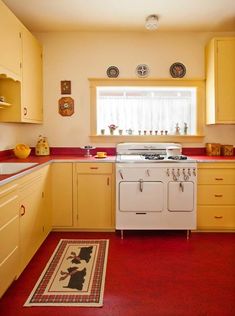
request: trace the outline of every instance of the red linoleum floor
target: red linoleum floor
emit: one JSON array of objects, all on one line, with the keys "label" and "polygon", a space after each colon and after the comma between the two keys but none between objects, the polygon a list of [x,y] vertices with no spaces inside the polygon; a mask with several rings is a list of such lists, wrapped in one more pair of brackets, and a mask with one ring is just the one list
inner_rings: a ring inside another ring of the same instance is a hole
[{"label": "red linoleum floor", "polygon": [[[190,240],[186,240],[185,232],[158,231],[152,232],[147,231],[139,232],[126,232],[124,240],[120,240],[119,233],[51,233],[20,277],[8,290],[0,301],[0,316],[7,316],[76,316],[158,316],[230,316],[235,315],[235,233],[192,233]],[[57,244],[60,238],[108,238],[110,241],[104,297],[104,306],[100,308],[72,307],[22,307]]]}]

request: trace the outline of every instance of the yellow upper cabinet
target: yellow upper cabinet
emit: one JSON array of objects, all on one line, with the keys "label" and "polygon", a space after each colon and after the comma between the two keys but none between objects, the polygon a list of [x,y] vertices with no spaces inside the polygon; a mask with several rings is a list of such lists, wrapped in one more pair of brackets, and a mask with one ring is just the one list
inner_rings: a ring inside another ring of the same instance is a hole
[{"label": "yellow upper cabinet", "polygon": [[229,38],[225,37],[223,38],[213,38],[208,44],[206,48],[206,94],[207,92],[206,101],[207,105],[206,124],[235,124],[235,53],[235,37],[231,37]]},{"label": "yellow upper cabinet", "polygon": [[20,28],[21,24],[17,18],[13,14],[6,6],[5,4],[0,1],[0,36],[1,40],[0,59],[0,75],[4,74],[11,78],[18,79],[21,73],[21,49]]},{"label": "yellow upper cabinet", "polygon": [[43,115],[42,109],[43,105],[42,96],[42,47],[36,39],[0,0],[0,31],[2,47],[0,51],[0,95],[5,97],[4,102],[0,102],[0,122],[12,122],[35,123],[42,123]]},{"label": "yellow upper cabinet", "polygon": [[40,44],[30,32],[25,28],[24,28],[22,32],[22,44],[23,50],[22,69],[22,78],[21,113],[22,121],[27,122],[35,122],[33,123],[41,122],[43,113],[42,104],[43,104],[42,97],[42,49]]}]

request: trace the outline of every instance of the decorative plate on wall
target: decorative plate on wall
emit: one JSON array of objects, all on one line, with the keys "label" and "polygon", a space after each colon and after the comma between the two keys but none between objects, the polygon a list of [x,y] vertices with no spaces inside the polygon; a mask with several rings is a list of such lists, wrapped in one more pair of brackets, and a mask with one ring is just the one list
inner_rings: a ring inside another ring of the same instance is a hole
[{"label": "decorative plate on wall", "polygon": [[110,66],[107,70],[106,72],[108,77],[111,78],[117,78],[119,74],[119,69],[115,66]]},{"label": "decorative plate on wall", "polygon": [[172,64],[170,68],[170,73],[173,78],[181,78],[185,76],[186,72],[186,67],[181,63],[177,62],[173,64]]},{"label": "decorative plate on wall", "polygon": [[137,76],[143,78],[148,76],[149,74],[149,69],[148,65],[144,64],[141,64],[136,67],[136,72]]}]

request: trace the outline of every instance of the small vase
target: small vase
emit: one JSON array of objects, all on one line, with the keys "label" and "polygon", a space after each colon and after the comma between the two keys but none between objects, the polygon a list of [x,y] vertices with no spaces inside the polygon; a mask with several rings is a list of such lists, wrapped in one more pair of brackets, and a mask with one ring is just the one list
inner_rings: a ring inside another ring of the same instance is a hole
[{"label": "small vase", "polygon": [[110,129],[110,135],[113,135],[114,134],[114,130],[112,129]]}]

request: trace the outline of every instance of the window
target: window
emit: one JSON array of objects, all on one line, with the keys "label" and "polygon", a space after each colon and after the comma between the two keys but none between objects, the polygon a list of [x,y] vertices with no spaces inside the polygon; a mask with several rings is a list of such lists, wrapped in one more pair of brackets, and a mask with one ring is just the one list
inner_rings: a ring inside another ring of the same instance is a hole
[{"label": "window", "polygon": [[204,81],[176,80],[167,80],[163,81],[151,80],[142,80],[138,81],[132,80],[91,80],[91,86],[92,136],[98,135],[110,136],[109,126],[112,124],[118,127],[113,134],[118,135],[127,136],[131,135],[140,136],[179,135],[196,136],[200,134],[203,121],[204,91]]},{"label": "window", "polygon": [[149,134],[158,134],[162,131],[167,134],[175,134],[176,126],[179,126],[178,130],[183,132],[184,126],[186,125],[186,132],[192,135],[196,134],[196,87],[128,87],[122,86],[120,87],[97,87],[97,129],[96,133],[100,134],[101,130],[105,130],[105,134],[109,132],[108,126],[112,124],[118,127],[119,131],[121,130],[123,134],[133,133],[134,135]]}]

